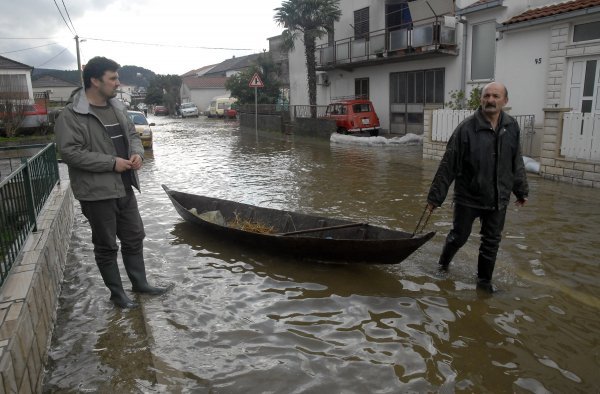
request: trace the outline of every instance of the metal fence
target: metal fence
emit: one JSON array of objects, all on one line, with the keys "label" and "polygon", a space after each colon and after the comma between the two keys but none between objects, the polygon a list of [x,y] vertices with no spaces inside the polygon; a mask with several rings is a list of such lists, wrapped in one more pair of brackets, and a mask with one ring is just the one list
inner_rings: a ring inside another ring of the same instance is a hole
[{"label": "metal fence", "polygon": [[31,145],[14,147],[0,148],[0,158],[10,151],[14,152],[39,149],[37,153],[30,157],[20,157],[21,165],[0,182],[0,287],[2,286],[30,233],[37,230],[36,219],[54,187],[59,181],[59,175],[55,144],[51,143],[47,145]]}]

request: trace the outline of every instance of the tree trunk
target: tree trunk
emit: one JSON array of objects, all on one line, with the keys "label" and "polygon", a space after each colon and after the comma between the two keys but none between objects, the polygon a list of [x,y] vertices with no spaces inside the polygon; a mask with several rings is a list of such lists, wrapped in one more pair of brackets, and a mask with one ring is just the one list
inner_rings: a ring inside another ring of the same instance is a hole
[{"label": "tree trunk", "polygon": [[308,37],[305,35],[304,39],[307,70],[308,93],[310,109],[311,109],[311,117],[316,119],[317,115],[317,111],[316,82],[316,57],[315,59],[316,42],[314,37]]}]

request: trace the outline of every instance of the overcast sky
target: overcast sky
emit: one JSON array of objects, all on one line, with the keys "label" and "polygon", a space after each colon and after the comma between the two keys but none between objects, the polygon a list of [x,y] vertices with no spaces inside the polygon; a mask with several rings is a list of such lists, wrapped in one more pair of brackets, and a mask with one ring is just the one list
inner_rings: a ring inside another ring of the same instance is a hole
[{"label": "overcast sky", "polygon": [[36,68],[48,68],[64,70],[77,70],[75,35],[80,37],[81,64],[92,57],[100,55],[111,58],[123,65],[140,66],[160,74],[180,74],[207,65],[218,63],[233,56],[243,56],[268,50],[268,38],[279,35],[283,29],[274,22],[274,9],[281,5],[282,0],[229,0],[225,1],[187,0],[0,0],[0,55]]}]

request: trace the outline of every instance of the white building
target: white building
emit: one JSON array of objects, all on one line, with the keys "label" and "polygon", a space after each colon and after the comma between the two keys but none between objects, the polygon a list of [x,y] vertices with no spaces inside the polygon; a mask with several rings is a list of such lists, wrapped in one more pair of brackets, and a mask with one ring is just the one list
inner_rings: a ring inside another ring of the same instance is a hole
[{"label": "white building", "polygon": [[[587,112],[600,110],[599,94],[600,90],[600,0],[557,1],[553,0],[456,0],[419,0],[415,1],[395,0],[374,1],[364,0],[341,0],[342,18],[334,24],[334,34],[319,41],[317,48],[317,67],[318,73],[317,104],[324,105],[337,96],[366,95],[373,101],[384,131],[395,133],[422,133],[424,105],[441,105],[449,101],[452,91],[462,90],[466,93],[491,81],[502,81],[509,90],[511,113],[518,115],[533,114],[539,127],[543,122],[543,108],[566,106]],[[291,104],[308,104],[305,60],[303,42],[298,42],[290,55],[290,80]]]}]

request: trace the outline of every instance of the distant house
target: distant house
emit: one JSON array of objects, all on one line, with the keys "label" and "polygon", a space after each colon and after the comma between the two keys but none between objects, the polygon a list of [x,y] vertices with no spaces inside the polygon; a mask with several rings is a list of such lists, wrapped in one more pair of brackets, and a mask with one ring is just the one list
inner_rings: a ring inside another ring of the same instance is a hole
[{"label": "distant house", "polygon": [[212,99],[216,97],[229,97],[230,94],[224,86],[228,78],[248,68],[256,62],[259,54],[253,54],[248,56],[238,57],[234,57],[215,65],[211,65],[190,71],[182,75],[182,85],[180,91],[182,102],[194,102],[200,111],[205,111],[208,107]]},{"label": "distant house", "polygon": [[50,101],[61,103],[66,103],[71,94],[80,85],[49,75],[43,75],[34,80],[32,83],[34,93],[47,93]]},{"label": "distant house", "polygon": [[31,78],[33,67],[23,64],[2,56],[0,56],[0,100],[33,100],[33,92]]}]

